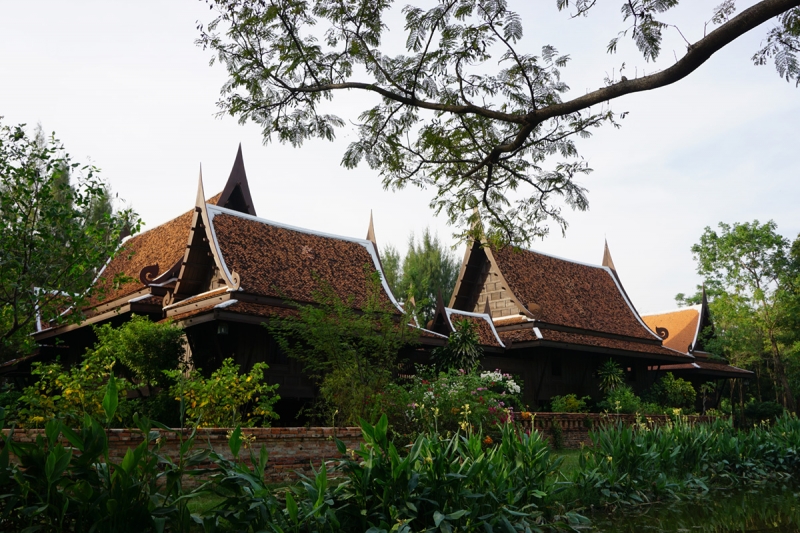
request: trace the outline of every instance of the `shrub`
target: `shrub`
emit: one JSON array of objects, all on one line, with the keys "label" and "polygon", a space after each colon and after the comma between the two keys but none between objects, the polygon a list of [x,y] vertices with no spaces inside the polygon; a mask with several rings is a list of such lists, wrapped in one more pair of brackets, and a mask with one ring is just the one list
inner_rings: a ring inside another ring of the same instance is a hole
[{"label": "shrub", "polygon": [[342,298],[329,283],[315,277],[319,287],[312,292],[314,304],[289,303],[297,309],[297,315],[269,321],[266,326],[287,355],[301,363],[304,371],[319,386],[321,403],[315,406],[323,424],[329,424],[334,417],[337,424],[357,425],[361,418],[369,418],[373,407],[372,396],[385,389],[397,367],[397,360],[400,349],[416,341],[416,330],[407,326],[410,317],[399,317],[397,308],[384,296],[380,272],[373,271],[371,265],[365,265],[365,299],[357,302],[354,296]]},{"label": "shrub", "polygon": [[463,370],[469,373],[473,371],[477,366],[483,353],[475,324],[467,319],[454,322],[455,331],[451,333],[445,346],[434,349],[432,353],[435,368],[441,371],[458,370]]},{"label": "shrub", "polygon": [[116,328],[108,324],[93,329],[99,340],[93,348],[93,352],[102,352],[107,359],[119,362],[122,368],[116,368],[139,386],[155,386],[164,380],[163,370],[172,370],[178,367],[185,352],[184,330],[169,323],[156,323],[143,316],[132,315],[131,320]]},{"label": "shrub", "polygon": [[599,387],[602,392],[607,394],[619,388],[624,386],[624,373],[620,365],[611,359],[609,359],[601,365],[597,371],[597,375],[599,379]]},{"label": "shrub", "polygon": [[[58,361],[51,363],[33,362],[31,374],[38,377],[34,384],[24,388],[18,402],[17,421],[24,427],[43,427],[46,422],[55,419],[63,421],[68,427],[80,427],[85,417],[101,418],[103,413],[102,400],[105,393],[105,387],[112,375],[114,360],[105,351],[88,351],[81,363],[65,370]],[[116,380],[119,406],[115,415],[117,424],[127,420],[130,413],[130,408],[127,398],[128,382],[123,379]]]},{"label": "shrub", "polygon": [[608,412],[628,414],[642,412],[642,401],[633,391],[629,386],[619,386],[608,393],[603,401],[598,404],[601,409]]},{"label": "shrub", "polygon": [[745,408],[745,417],[758,421],[772,421],[781,416],[784,412],[783,406],[773,401],[758,402],[754,401],[747,404]]},{"label": "shrub", "polygon": [[696,398],[696,391],[690,382],[681,378],[675,378],[671,372],[666,372],[652,387],[647,396],[649,401],[668,408],[678,408],[690,411],[694,410]]},{"label": "shrub", "polygon": [[563,396],[554,396],[551,400],[551,412],[572,413],[579,413],[588,412],[587,403],[591,398],[587,396],[579,399],[575,394],[570,394]]},{"label": "shrub", "polygon": [[167,375],[176,381],[170,390],[176,400],[181,402],[189,424],[201,427],[233,427],[240,425],[251,427],[259,423],[264,426],[269,426],[270,419],[274,419],[278,416],[271,408],[280,397],[274,393],[279,385],[269,385],[263,381],[264,371],[268,369],[268,365],[264,363],[256,363],[248,374],[239,375],[239,366],[230,358],[226,358],[219,369],[213,372],[209,379],[204,378],[198,370],[192,369],[187,376],[179,370],[168,371]]},{"label": "shrub", "polygon": [[480,427],[492,431],[497,425],[513,419],[522,406],[520,396],[521,388],[511,375],[498,370],[480,373],[451,370],[437,374],[426,373],[418,369],[419,373],[405,383],[391,386],[374,396],[373,413],[375,421],[383,412],[388,414],[395,432],[410,436],[429,431],[454,431]]}]

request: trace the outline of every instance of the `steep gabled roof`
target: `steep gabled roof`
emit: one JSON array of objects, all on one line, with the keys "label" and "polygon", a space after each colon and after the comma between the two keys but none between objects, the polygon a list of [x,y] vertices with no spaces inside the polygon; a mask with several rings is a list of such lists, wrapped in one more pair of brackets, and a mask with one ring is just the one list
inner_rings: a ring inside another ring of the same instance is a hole
[{"label": "steep gabled roof", "polygon": [[[93,287],[94,294],[90,301],[90,307],[116,300],[146,288],[151,283],[158,283],[177,276],[181,267],[187,247],[187,239],[197,212],[195,208],[167,222],[126,240],[122,244],[118,252],[102,271]],[[255,210],[248,185],[240,144],[230,175],[222,192],[213,196],[205,202],[211,205],[220,205],[255,216]],[[120,277],[129,281],[119,283]]]},{"label": "steep gabled roof", "polygon": [[584,330],[601,332],[650,341],[659,338],[648,329],[625,294],[612,271],[607,267],[596,266],[563,259],[537,252],[506,247],[491,253],[511,292],[530,311],[536,320],[549,324]]},{"label": "steep gabled roof", "polygon": [[701,331],[700,327],[702,311],[702,304],[666,312],[647,315],[643,315],[642,318],[651,330],[655,331],[663,340],[663,345],[685,353],[691,353]]},{"label": "steep gabled roof", "polygon": [[[338,236],[273,222],[208,204],[207,208],[209,228],[225,268],[237,274],[240,282],[239,290],[254,295],[301,302],[314,302],[313,294],[321,280],[329,284],[337,295],[345,301],[352,296],[354,306],[363,307],[367,297],[368,276],[374,272],[383,273],[372,241]],[[396,302],[383,278],[381,282],[381,297],[402,312],[400,305]]]},{"label": "steep gabled roof", "polygon": [[[186,246],[186,238],[195,210],[191,210],[165,223],[130,238],[123,242],[114,258],[108,263],[99,276],[93,287],[94,294],[90,300],[90,307],[112,301],[134,293],[144,288],[151,282],[167,273],[172,272],[183,257]],[[207,201],[212,205],[221,198],[219,193]],[[121,283],[115,283],[121,276],[129,281]]]}]

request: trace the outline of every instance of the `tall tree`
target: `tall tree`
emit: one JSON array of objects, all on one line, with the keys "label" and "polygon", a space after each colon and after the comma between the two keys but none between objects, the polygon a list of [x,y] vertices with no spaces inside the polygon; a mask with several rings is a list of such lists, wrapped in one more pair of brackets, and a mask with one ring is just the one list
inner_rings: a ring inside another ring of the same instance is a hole
[{"label": "tall tree", "polygon": [[793,306],[797,296],[794,284],[800,271],[794,269],[789,240],[777,233],[777,227],[773,220],[761,225],[757,220],[751,223],[719,224],[717,232],[707,227],[698,243],[691,248],[698,264],[697,271],[715,291],[710,305],[715,321],[716,343],[711,347],[722,351],[735,362],[758,369],[762,365],[774,379],[777,399],[791,410],[795,408],[795,396],[790,382],[787,364],[793,355],[793,346],[800,338],[800,334],[794,326],[797,319]]},{"label": "tall tree", "polygon": [[[717,27],[686,47],[686,52],[669,67],[641,77],[598,80],[598,87],[571,99],[561,73],[571,59],[546,43],[539,53],[519,47],[524,32],[521,17],[502,0],[440,0],[403,7],[404,28],[390,28],[394,3],[390,0],[211,0],[217,16],[206,26],[200,26],[200,45],[211,49],[230,74],[219,103],[223,112],[260,125],[266,140],[275,137],[296,146],[313,137],[331,139],[348,121],[323,109],[324,103],[345,90],[374,95],[378,103],[363,110],[357,122],[358,138],[349,145],[341,163],[350,168],[364,161],[380,172],[385,187],[398,188],[414,185],[435,190],[431,206],[468,234],[482,219],[487,237],[523,244],[548,232],[548,223],[567,228],[561,204],[581,211],[588,208],[587,192],[575,180],[590,170],[576,149],[575,139],[604,124],[617,124],[618,117],[606,104],[628,94],[660,88],[682,80],[736,38],[770,20],[775,21],[752,61],[761,65],[772,59],[781,77],[800,82],[800,0],[758,0],[736,15],[736,0],[725,0],[707,15]],[[609,52],[615,52],[622,36],[630,36],[646,61],[655,61],[660,54],[663,32],[676,27],[665,18],[680,0],[622,0],[622,33],[610,28]],[[597,0],[555,0],[555,7],[586,17],[594,11]],[[405,33],[405,50],[394,54],[387,35]]]},{"label": "tall tree", "polygon": [[[82,318],[80,311],[89,296],[88,290],[93,279],[105,262],[117,248],[121,232],[125,229],[138,229],[139,219],[129,210],[116,213],[100,212],[97,207],[108,201],[108,187],[101,181],[95,168],[74,163],[54,136],[45,142],[25,132],[24,125],[10,127],[0,123],[0,360],[8,359],[31,350],[33,346],[29,334],[35,329],[37,321],[48,322],[78,321]],[[62,314],[70,305],[73,312]]]},{"label": "tall tree", "polygon": [[413,234],[409,237],[408,248],[401,265],[398,252],[394,247],[387,247],[382,255],[382,260],[388,283],[396,296],[405,301],[413,295],[415,305],[414,314],[421,325],[425,324],[434,316],[437,296],[441,294],[446,305],[454,289],[460,266],[460,262],[455,258],[453,254],[440,240],[437,235],[432,234],[427,227],[418,242]]}]

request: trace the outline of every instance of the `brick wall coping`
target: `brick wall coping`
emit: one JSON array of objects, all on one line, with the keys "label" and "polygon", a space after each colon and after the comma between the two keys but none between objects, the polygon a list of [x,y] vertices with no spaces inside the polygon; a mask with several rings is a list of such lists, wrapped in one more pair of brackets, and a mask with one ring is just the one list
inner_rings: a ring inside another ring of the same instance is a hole
[{"label": "brick wall coping", "polygon": [[[242,434],[260,439],[280,439],[281,441],[297,439],[324,439],[336,437],[349,439],[362,437],[361,427],[345,427],[341,428],[325,427],[254,427],[252,428],[241,428]],[[196,436],[197,441],[211,440],[216,441],[223,440],[227,441],[229,434],[234,428],[198,428]],[[106,430],[109,442],[124,441],[141,438],[141,432],[136,428],[111,428]],[[24,441],[28,438],[34,439],[38,435],[44,436],[45,430],[41,428],[14,428],[15,441]],[[167,439],[176,438],[176,431],[188,437],[192,430],[188,428],[174,428],[170,431],[152,428]],[[8,435],[10,429],[2,429],[3,436]]]}]

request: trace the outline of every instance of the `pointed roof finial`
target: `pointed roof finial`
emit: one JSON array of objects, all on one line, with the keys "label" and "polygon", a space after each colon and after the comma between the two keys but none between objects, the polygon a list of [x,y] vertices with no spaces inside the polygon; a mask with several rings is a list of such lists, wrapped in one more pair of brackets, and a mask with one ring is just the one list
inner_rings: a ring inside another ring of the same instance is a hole
[{"label": "pointed roof finial", "polygon": [[484,310],[483,312],[491,317],[492,316],[491,311],[491,309],[488,294],[485,303]]},{"label": "pointed roof finial", "polygon": [[202,163],[200,166],[198,182],[198,186],[195,206],[199,207],[205,204],[206,198],[204,191],[203,181],[202,174]]},{"label": "pointed roof finial", "polygon": [[613,262],[608,245],[606,238],[605,242],[604,251],[602,262],[602,266],[607,267],[616,273],[616,269]]},{"label": "pointed roof finial", "polygon": [[243,160],[241,142],[238,148],[236,157],[230,174],[225,186],[217,203],[219,206],[256,216],[256,213],[250,191]]},{"label": "pointed roof finial", "polygon": [[373,213],[370,209],[370,213],[369,224],[366,239],[373,243],[377,247],[377,243],[375,234],[373,218]]}]

